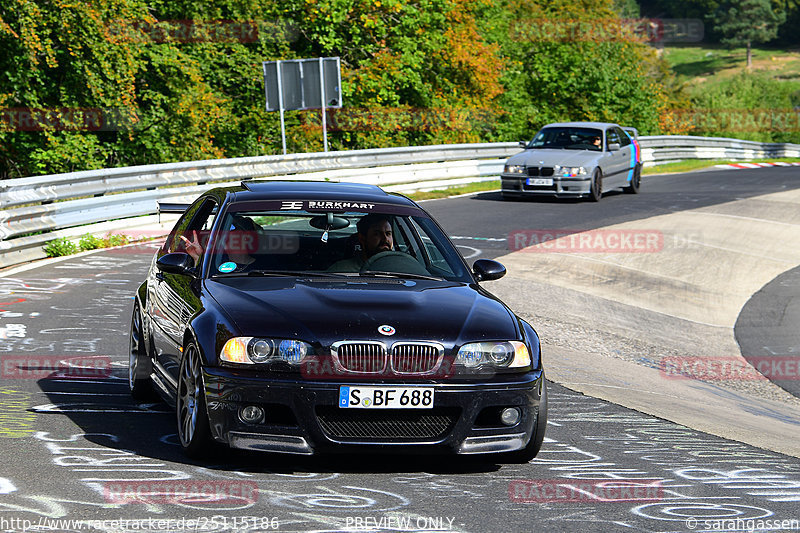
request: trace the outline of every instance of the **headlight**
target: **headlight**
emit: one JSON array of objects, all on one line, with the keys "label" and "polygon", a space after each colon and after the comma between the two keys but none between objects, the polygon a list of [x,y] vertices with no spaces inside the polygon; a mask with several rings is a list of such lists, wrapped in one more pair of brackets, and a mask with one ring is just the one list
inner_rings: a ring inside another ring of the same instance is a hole
[{"label": "headlight", "polygon": [[481,342],[465,344],[459,351],[454,363],[474,370],[480,367],[507,368],[518,368],[529,367],[531,363],[530,353],[524,343],[517,341],[498,341],[494,342]]},{"label": "headlight", "polygon": [[220,354],[220,361],[241,364],[247,364],[266,363],[276,361],[283,361],[292,365],[299,365],[308,354],[312,352],[312,347],[307,343],[302,341],[289,339],[279,340],[265,338],[243,337],[234,337],[227,341]]},{"label": "headlight", "polygon": [[527,168],[523,165],[504,165],[504,173],[511,174],[524,174]]},{"label": "headlight", "polygon": [[587,171],[585,167],[563,167],[556,165],[554,168],[555,173],[560,177],[574,177],[587,174]]}]

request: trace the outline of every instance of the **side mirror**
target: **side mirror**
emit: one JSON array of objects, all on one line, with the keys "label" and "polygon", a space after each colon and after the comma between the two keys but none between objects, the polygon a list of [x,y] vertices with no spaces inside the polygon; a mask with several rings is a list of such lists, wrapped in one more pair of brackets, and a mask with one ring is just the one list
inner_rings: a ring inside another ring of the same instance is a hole
[{"label": "side mirror", "polygon": [[610,143],[608,146],[608,150],[612,152],[615,151],[617,151],[621,149],[621,147],[619,143]]},{"label": "side mirror", "polygon": [[193,273],[194,261],[190,255],[184,252],[172,252],[162,256],[157,260],[156,265],[159,270],[166,273],[177,274],[189,274]]},{"label": "side mirror", "polygon": [[500,263],[496,261],[487,259],[477,259],[473,265],[473,273],[478,281],[488,281],[500,279],[502,277],[507,273],[506,268]]},{"label": "side mirror", "polygon": [[519,141],[519,147],[524,149],[527,148],[528,142],[526,141]]}]

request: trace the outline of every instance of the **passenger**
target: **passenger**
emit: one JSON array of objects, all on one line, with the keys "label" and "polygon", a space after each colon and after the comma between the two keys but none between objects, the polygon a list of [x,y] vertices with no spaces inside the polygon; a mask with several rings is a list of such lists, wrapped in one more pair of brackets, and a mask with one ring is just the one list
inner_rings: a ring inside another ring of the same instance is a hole
[{"label": "passenger", "polygon": [[357,224],[358,238],[361,248],[353,257],[338,261],[328,268],[328,272],[359,272],[367,260],[374,255],[381,252],[393,250],[393,233],[389,215],[370,214],[361,218]]},{"label": "passenger", "polygon": [[[258,250],[259,238],[258,226],[250,218],[239,216],[233,216],[231,223],[230,231],[223,235],[223,254],[219,262],[218,269],[222,272],[244,271],[255,264],[258,259],[249,253],[251,249]],[[197,233],[193,229],[191,241],[181,234],[180,238],[184,241],[186,251],[194,260],[196,266],[203,253],[203,247],[199,240]]]}]

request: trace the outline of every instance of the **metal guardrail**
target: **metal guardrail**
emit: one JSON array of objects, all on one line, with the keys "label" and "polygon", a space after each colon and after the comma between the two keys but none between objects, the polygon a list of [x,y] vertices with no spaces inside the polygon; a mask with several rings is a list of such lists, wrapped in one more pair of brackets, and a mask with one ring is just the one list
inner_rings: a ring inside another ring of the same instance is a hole
[{"label": "metal guardrail", "polygon": [[[129,224],[141,223],[141,217],[156,213],[158,200],[179,198],[184,201],[194,198],[209,187],[237,183],[243,179],[258,178],[324,180],[369,183],[401,190],[404,185],[418,189],[420,184],[441,187],[449,184],[499,177],[505,159],[520,150],[518,143],[487,143],[480,144],[443,145],[271,156],[201,161],[107,169],[45,176],[0,180],[0,268],[46,256],[41,247],[50,240],[61,237],[75,237],[90,232],[124,229]],[[779,157],[800,157],[800,145],[743,141],[734,139],[681,136],[640,137],[644,162],[650,165],[685,159],[749,159]]]},{"label": "metal guardrail", "polygon": [[800,145],[785,143],[765,143],[727,138],[686,136],[649,136],[639,138],[642,151],[642,156],[645,166],[650,166],[690,159],[749,160],[771,158],[800,157]]}]

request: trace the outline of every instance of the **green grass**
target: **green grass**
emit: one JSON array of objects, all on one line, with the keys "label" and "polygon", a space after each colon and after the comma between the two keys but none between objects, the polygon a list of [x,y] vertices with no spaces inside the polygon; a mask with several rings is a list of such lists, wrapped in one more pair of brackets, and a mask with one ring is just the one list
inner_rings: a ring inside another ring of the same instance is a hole
[{"label": "green grass", "polygon": [[427,191],[419,191],[411,193],[402,193],[406,196],[415,201],[442,198],[477,192],[500,190],[500,180],[495,180],[462,185],[439,190]]},{"label": "green grass", "polygon": [[[695,84],[705,82],[711,77],[729,77],[743,70],[746,65],[746,48],[729,49],[719,45],[705,45],[703,46],[678,46],[665,48],[664,57],[672,69],[678,76],[680,80]],[[752,48],[753,63],[752,70],[769,72],[776,79],[800,81],[800,49]]]}]

